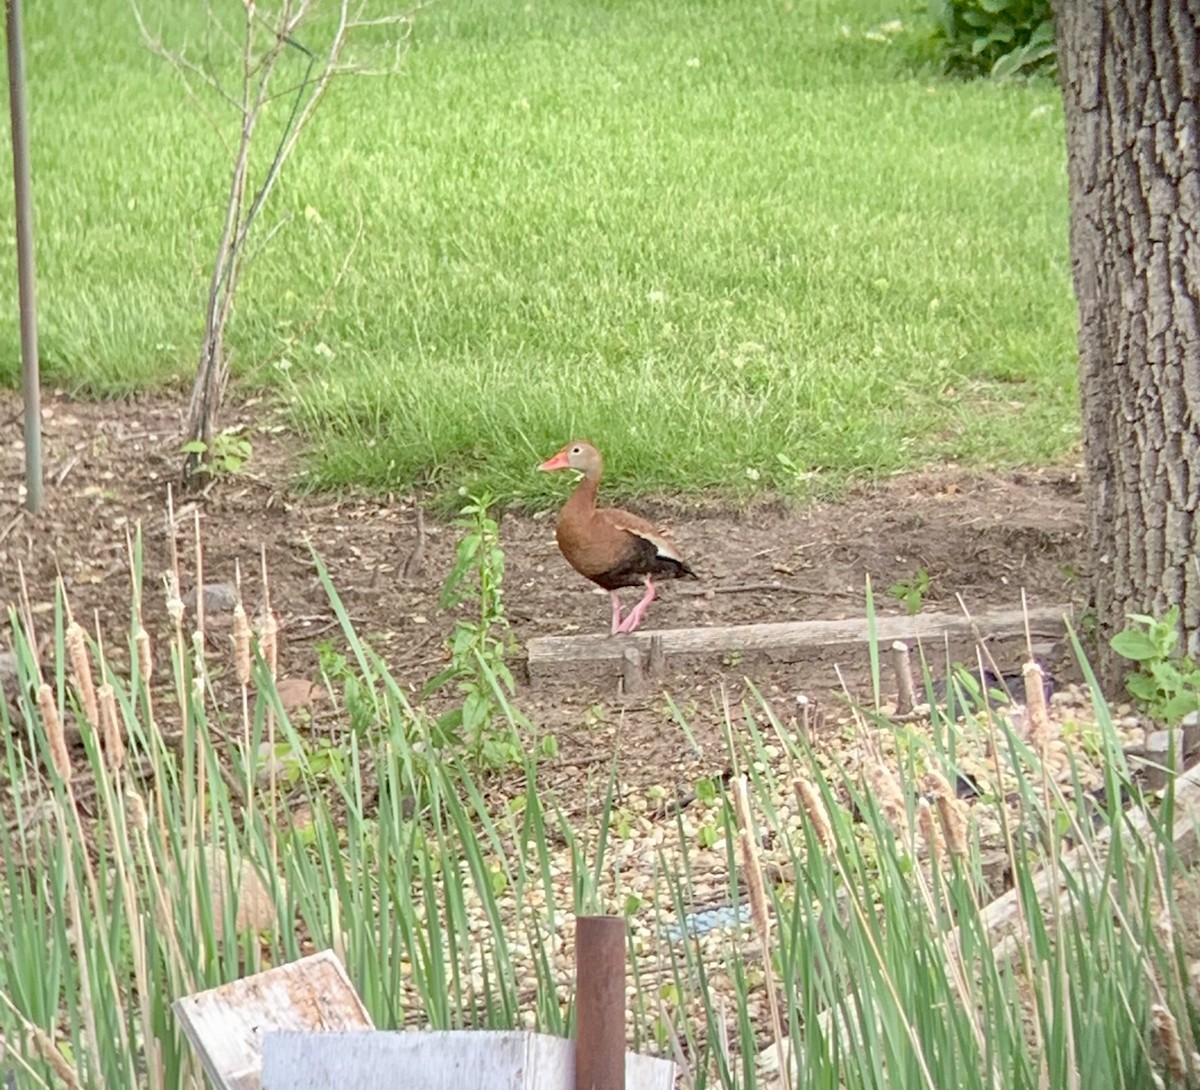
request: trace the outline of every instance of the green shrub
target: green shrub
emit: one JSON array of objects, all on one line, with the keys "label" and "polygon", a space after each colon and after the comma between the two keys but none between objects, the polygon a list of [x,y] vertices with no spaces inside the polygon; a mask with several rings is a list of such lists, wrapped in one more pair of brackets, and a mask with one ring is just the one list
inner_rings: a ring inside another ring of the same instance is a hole
[{"label": "green shrub", "polygon": [[990,75],[1002,78],[1034,71],[1053,69],[1056,59],[1055,35],[1050,0],[930,0],[929,10],[935,25],[935,37],[944,43],[946,71],[964,75]]},{"label": "green shrub", "polygon": [[1126,686],[1140,706],[1155,719],[1166,722],[1177,722],[1189,714],[1200,710],[1200,666],[1189,656],[1180,654],[1178,650],[1180,609],[1176,604],[1169,608],[1161,620],[1147,615],[1130,614],[1130,625],[1112,637],[1111,646],[1122,657],[1137,664],[1138,669],[1127,676]]}]

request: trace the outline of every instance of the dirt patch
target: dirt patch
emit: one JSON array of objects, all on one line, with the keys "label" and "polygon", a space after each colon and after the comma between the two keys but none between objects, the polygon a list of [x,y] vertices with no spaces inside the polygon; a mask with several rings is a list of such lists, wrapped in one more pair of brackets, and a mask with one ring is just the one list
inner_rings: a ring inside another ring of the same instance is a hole
[{"label": "dirt patch", "polygon": [[[943,467],[859,488],[841,502],[793,510],[766,504],[742,512],[668,502],[642,504],[642,514],[672,522],[676,542],[701,576],[700,583],[669,584],[648,615],[647,629],[862,616],[865,579],[872,577],[880,612],[904,612],[886,588],[926,571],[925,609],[956,609],[959,594],[973,611],[1019,607],[1023,590],[1032,606],[1071,601],[1083,594],[1084,508],[1077,468],[1066,465],[999,475]],[[359,632],[383,655],[397,677],[416,688],[445,662],[444,639],[456,617],[438,610],[438,592],[452,564],[459,531],[431,518],[422,571],[408,578],[402,572],[416,542],[414,496],[307,495],[295,490],[295,442],[261,402],[239,407],[235,420],[253,444],[253,458],[242,471],[219,482],[199,499],[175,497],[185,580],[194,580],[193,515],[200,517],[205,581],[232,581],[239,565],[250,603],[259,600],[261,554],[264,550],[281,629],[280,665],[283,676],[313,678],[322,641],[340,645],[340,633],[311,561],[310,544],[318,550]],[[160,580],[172,561],[166,517],[167,491],[178,475],[179,405],[162,399],[93,404],[52,396],[45,403],[46,502],[37,517],[23,514],[18,487],[23,475],[19,400],[10,391],[0,396],[0,470],[8,484],[0,504],[0,599],[16,602],[22,570],[34,602],[47,611],[60,573],[78,618],[99,617],[109,639],[121,643],[130,608],[126,536],[140,522],[144,540],[147,623],[152,635],[166,636],[166,615]],[[662,698],[622,705],[614,692],[565,678],[519,694],[522,706],[538,724],[559,734],[566,760],[611,755],[617,742],[632,781],[690,774],[680,766],[680,735]],[[520,644],[532,636],[606,631],[609,613],[606,597],[571,571],[556,550],[552,512],[538,518],[506,514],[500,522],[506,557],[506,604]],[[668,677],[666,687],[700,732],[717,729],[725,696],[736,705],[747,681],[735,663],[714,663],[710,670]],[[790,702],[801,692],[822,701],[838,683],[830,668],[808,674],[790,667],[758,670],[751,679],[771,698]],[[865,652],[843,664],[853,684],[861,683]]]}]

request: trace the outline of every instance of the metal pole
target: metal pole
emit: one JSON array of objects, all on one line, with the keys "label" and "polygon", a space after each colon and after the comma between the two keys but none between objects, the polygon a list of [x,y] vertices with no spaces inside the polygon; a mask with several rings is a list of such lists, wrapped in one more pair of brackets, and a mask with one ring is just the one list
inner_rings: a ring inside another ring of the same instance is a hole
[{"label": "metal pole", "polygon": [[36,514],[42,503],[42,466],[39,361],[37,335],[33,221],[31,202],[31,180],[26,119],[22,0],[6,0],[6,26],[14,185],[24,412],[24,439],[27,495],[26,508]]},{"label": "metal pole", "polygon": [[575,1090],[625,1090],[625,921],[621,917],[589,916],[576,919],[576,1013]]}]

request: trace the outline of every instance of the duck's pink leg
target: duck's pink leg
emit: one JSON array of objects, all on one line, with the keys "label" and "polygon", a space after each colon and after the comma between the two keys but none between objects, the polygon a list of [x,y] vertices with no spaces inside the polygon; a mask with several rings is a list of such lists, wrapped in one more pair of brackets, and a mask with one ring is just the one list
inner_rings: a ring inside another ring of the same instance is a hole
[{"label": "duck's pink leg", "polygon": [[612,623],[611,634],[614,635],[621,631],[620,627],[622,619],[621,614],[621,604],[619,596],[616,591],[610,591],[612,603]]},{"label": "duck's pink leg", "polygon": [[618,631],[622,633],[629,633],[635,630],[642,621],[649,606],[656,596],[656,589],[651,578],[647,576],[646,583],[646,592],[642,599],[637,603],[619,626]]}]

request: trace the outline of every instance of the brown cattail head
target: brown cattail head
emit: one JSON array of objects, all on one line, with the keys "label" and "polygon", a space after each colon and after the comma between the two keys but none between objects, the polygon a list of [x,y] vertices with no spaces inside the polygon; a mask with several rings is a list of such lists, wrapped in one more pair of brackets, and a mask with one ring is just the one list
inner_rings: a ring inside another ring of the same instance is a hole
[{"label": "brown cattail head", "polygon": [[38,689],[38,703],[44,726],[53,766],[55,770],[64,783],[69,783],[72,776],[72,769],[61,720],[59,716],[53,690],[49,684],[43,682]]},{"label": "brown cattail head", "polygon": [[135,645],[139,670],[142,680],[148,684],[152,676],[153,663],[150,638],[146,630],[139,624],[135,637]]},{"label": "brown cattail head", "polygon": [[953,857],[965,857],[968,853],[968,844],[966,824],[961,803],[947,779],[938,770],[930,770],[925,777],[926,791],[934,796],[934,801],[948,850]]},{"label": "brown cattail head", "polygon": [[251,631],[243,605],[239,600],[233,609],[233,631],[232,636],[234,651],[236,674],[239,684],[244,687],[248,686],[251,676]]},{"label": "brown cattail head", "polygon": [[832,854],[835,850],[836,842],[823,801],[811,782],[803,778],[798,778],[794,785],[795,793],[811,824],[818,841],[825,851]]},{"label": "brown cattail head", "polygon": [[31,1048],[55,1073],[62,1082],[71,1090],[79,1090],[82,1084],[76,1071],[67,1060],[51,1035],[38,1026],[29,1023],[26,1029],[27,1039]]},{"label": "brown cattail head", "polygon": [[68,656],[76,687],[86,722],[94,729],[98,727],[99,721],[96,692],[83,628],[76,621],[71,621],[67,628],[65,640]]},{"label": "brown cattail head", "polygon": [[918,828],[929,852],[931,864],[936,868],[940,868],[941,850],[941,844],[933,814],[933,809],[925,798],[918,801],[917,812],[917,820]]},{"label": "brown cattail head", "polygon": [[964,859],[968,854],[968,842],[966,826],[958,800],[948,795],[938,794],[935,798],[936,807],[948,850],[951,856]]},{"label": "brown cattail head", "polygon": [[1154,1042],[1158,1047],[1164,1069],[1171,1078],[1183,1083],[1187,1075],[1187,1071],[1183,1049],[1178,1030],[1178,1025],[1174,1016],[1167,1008],[1159,1004],[1151,1004],[1151,1024]]},{"label": "brown cattail head", "polygon": [[277,675],[277,646],[278,624],[274,612],[268,607],[260,617],[259,637],[261,653],[273,680]]},{"label": "brown cattail head", "polygon": [[166,604],[168,613],[173,624],[178,627],[182,624],[185,608],[181,596],[177,577],[175,571],[168,571],[165,576],[166,592]]},{"label": "brown cattail head", "polygon": [[752,916],[764,948],[767,949],[770,930],[770,919],[766,894],[754,838],[754,830],[745,777],[740,775],[734,782],[734,793],[735,811],[739,828],[739,846],[744,880],[747,886]]},{"label": "brown cattail head", "polygon": [[1036,661],[1030,660],[1023,664],[1022,670],[1029,727],[1028,734],[1030,744],[1039,754],[1043,754],[1053,737],[1053,728],[1049,718],[1045,697],[1043,671]]},{"label": "brown cattail head", "polygon": [[112,685],[106,682],[98,690],[103,748],[108,766],[113,772],[118,772],[125,764],[126,748]]},{"label": "brown cattail head", "polygon": [[897,837],[903,840],[907,840],[909,833],[907,809],[903,793],[891,770],[881,763],[876,763],[869,769],[868,776],[875,800],[880,810],[891,825]]},{"label": "brown cattail head", "polygon": [[143,833],[147,832],[149,828],[148,815],[144,799],[136,788],[130,788],[127,793],[127,807],[129,819],[138,830]]}]

